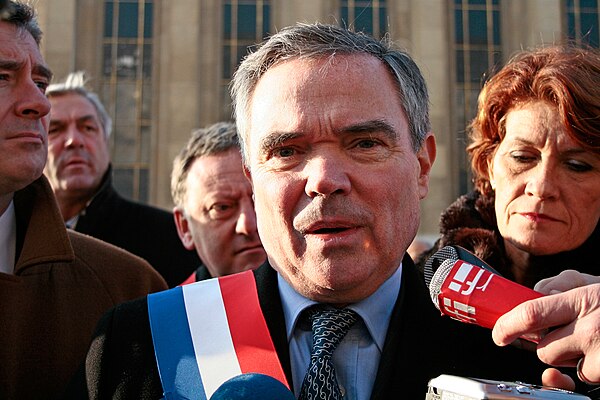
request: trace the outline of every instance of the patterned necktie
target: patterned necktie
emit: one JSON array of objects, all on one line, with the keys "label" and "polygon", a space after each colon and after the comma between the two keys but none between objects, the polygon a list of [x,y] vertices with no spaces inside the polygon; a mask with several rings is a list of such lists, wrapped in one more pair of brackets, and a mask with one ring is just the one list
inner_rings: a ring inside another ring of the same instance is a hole
[{"label": "patterned necktie", "polygon": [[310,364],[302,385],[299,400],[339,400],[343,398],[339,388],[332,359],[333,352],[359,316],[351,309],[333,309],[313,308],[308,310],[309,316],[312,322],[313,342]]}]

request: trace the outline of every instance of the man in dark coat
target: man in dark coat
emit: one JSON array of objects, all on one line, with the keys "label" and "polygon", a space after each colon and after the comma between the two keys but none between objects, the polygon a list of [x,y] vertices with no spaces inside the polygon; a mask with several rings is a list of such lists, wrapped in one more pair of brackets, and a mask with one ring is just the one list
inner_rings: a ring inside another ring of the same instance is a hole
[{"label": "man in dark coat", "polygon": [[[269,261],[253,272],[260,308],[286,380],[297,397],[360,399],[424,398],[428,380],[442,373],[497,379],[539,380],[542,368],[534,353],[494,347],[490,332],[441,317],[431,302],[425,285],[406,251],[417,232],[419,221],[419,201],[426,196],[437,144],[429,126],[427,89],[420,71],[408,54],[367,36],[334,26],[301,24],[280,30],[240,64],[231,85],[246,174],[253,186],[258,230]],[[165,390],[157,371],[155,355],[155,325],[149,326],[148,305],[156,303],[153,296],[117,307],[102,319],[86,361],[87,377],[79,379],[80,396],[86,389],[91,398],[160,398]],[[180,330],[189,329],[193,340],[199,340],[215,326],[217,309],[200,310],[192,304],[186,306],[188,318]],[[328,333],[341,336],[332,356],[321,360],[321,332],[333,324],[337,327]],[[202,299],[212,294],[200,290],[212,283],[208,280],[179,288],[184,294],[197,288]],[[171,369],[180,373],[190,362],[189,357],[180,357],[166,344],[177,364]],[[328,372],[325,385],[316,384],[315,370]],[[242,336],[255,334],[258,326],[243,331]],[[215,358],[218,346],[206,349]],[[345,323],[346,335],[341,334],[339,322]],[[204,361],[199,358],[195,361],[203,371]],[[237,279],[235,274],[218,281]],[[201,310],[203,318],[193,317]]]},{"label": "man in dark coat", "polygon": [[50,85],[46,93],[50,100],[52,108],[50,117],[48,162],[45,171],[57,198],[62,215],[68,227],[123,248],[147,260],[164,278],[171,288],[187,278],[200,262],[195,252],[185,249],[178,237],[173,217],[170,212],[123,198],[113,187],[108,141],[111,131],[112,122],[97,95],[86,89],[83,72],[72,73],[64,82]]}]

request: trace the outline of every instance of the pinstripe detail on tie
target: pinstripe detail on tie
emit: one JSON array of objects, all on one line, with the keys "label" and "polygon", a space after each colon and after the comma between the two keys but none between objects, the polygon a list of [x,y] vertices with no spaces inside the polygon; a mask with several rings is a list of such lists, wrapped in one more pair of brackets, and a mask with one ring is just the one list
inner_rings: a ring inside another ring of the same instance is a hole
[{"label": "pinstripe detail on tie", "polygon": [[342,399],[332,359],[333,352],[356,321],[358,316],[355,312],[349,309],[334,309],[312,308],[307,311],[312,322],[313,342],[310,364],[302,385],[299,400],[338,400]]}]

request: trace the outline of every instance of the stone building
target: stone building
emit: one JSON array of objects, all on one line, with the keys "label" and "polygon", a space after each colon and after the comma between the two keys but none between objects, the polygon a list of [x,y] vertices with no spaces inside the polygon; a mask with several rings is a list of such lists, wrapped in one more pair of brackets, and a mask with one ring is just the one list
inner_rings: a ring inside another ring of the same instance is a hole
[{"label": "stone building", "polygon": [[519,49],[571,39],[598,45],[598,0],[215,0],[39,0],[36,5],[44,32],[43,53],[57,78],[61,79],[73,70],[85,69],[91,78],[89,84],[100,94],[115,122],[112,149],[116,185],[126,196],[167,208],[171,207],[169,177],[172,159],[187,140],[191,130],[231,116],[227,83],[239,60],[251,45],[261,40],[264,36],[296,21],[311,22],[316,21],[345,24],[378,36],[386,34],[411,53],[424,72],[431,94],[431,117],[438,144],[438,156],[433,172],[430,195],[423,203],[421,235],[436,235],[439,213],[460,194],[470,189],[470,180],[465,151],[465,126],[473,115],[477,95],[485,77]]}]

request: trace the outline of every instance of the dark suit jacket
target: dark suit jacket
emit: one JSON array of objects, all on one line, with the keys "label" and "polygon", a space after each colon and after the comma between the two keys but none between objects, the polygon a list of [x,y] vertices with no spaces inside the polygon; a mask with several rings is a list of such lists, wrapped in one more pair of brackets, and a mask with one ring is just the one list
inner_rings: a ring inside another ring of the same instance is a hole
[{"label": "dark suit jacket", "polygon": [[146,260],[163,276],[169,287],[173,287],[183,282],[196,268],[200,262],[196,252],[185,249],[179,238],[172,214],[164,210],[125,199],[113,189],[111,175],[112,171],[110,167],[103,179],[100,189],[79,218],[75,227],[76,231],[92,236],[122,248]]},{"label": "dark suit jacket", "polygon": [[[456,322],[440,315],[431,302],[428,292],[411,259],[407,255],[403,262],[402,286],[393,313],[371,399],[395,399],[402,395],[406,399],[424,399],[428,380],[442,373],[502,380],[518,380],[539,383],[543,367],[534,354],[512,348],[499,348],[493,345],[490,331]],[[87,357],[87,368],[86,375],[91,398],[98,399],[118,398],[159,399],[163,393],[157,370],[148,319],[147,302],[145,298],[120,305],[106,314],[101,321]],[[260,303],[275,346],[288,380],[293,386],[301,383],[292,382],[289,354],[282,307],[278,290],[276,272],[267,263],[254,271]],[[72,397],[84,398],[85,380],[82,374],[74,382]]]}]

